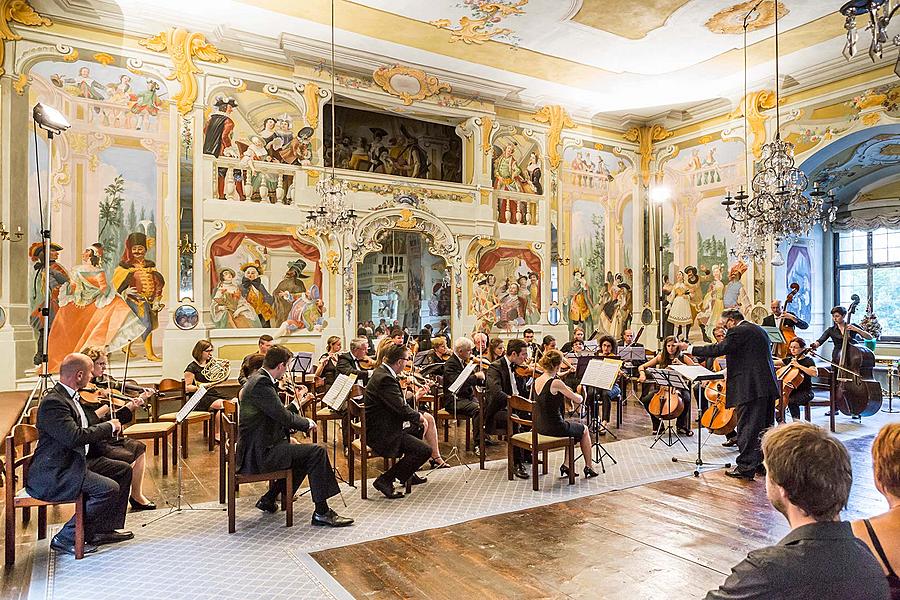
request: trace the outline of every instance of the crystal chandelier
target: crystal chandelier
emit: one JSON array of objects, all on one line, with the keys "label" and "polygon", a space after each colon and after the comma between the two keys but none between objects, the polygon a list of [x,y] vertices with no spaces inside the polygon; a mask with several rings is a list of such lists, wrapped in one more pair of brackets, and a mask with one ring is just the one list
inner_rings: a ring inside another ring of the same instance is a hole
[{"label": "crystal chandelier", "polygon": [[[895,36],[891,41],[888,37],[887,30],[892,18],[900,6],[893,0],[852,0],[840,7],[840,12],[846,17],[845,26],[847,33],[847,40],[842,54],[849,60],[857,53],[858,31],[856,25],[856,18],[867,14],[870,20],[865,30],[871,30],[871,40],[868,55],[873,62],[882,56],[885,44],[891,43],[895,46],[900,46],[900,35]],[[900,77],[900,57],[895,67],[895,73]]]},{"label": "crystal chandelier", "polygon": [[320,180],[316,186],[316,191],[320,198],[320,203],[317,210],[309,210],[307,216],[307,225],[319,235],[334,234],[342,234],[355,226],[357,215],[354,209],[346,207],[346,198],[348,191],[348,186],[346,180],[340,180],[335,177],[335,158],[336,154],[335,131],[335,37],[334,0],[331,0],[331,101],[332,105],[331,116],[331,169],[328,177]]},{"label": "crystal chandelier", "polygon": [[[738,240],[732,252],[739,258],[758,261],[764,258],[770,245],[774,245],[776,252],[771,264],[784,264],[777,248],[782,242],[804,236],[818,223],[825,229],[834,219],[836,209],[833,205],[833,192],[825,193],[815,182],[813,191],[806,196],[809,181],[805,173],[795,165],[793,144],[782,139],[780,133],[780,92],[778,14],[778,2],[775,1],[775,68],[776,88],[775,92],[776,128],[775,140],[762,146],[762,162],[752,166],[753,176],[749,195],[742,186],[735,196],[728,193],[722,203],[731,222],[732,233],[738,233]],[[759,3],[744,18],[744,125],[745,137],[747,130],[747,27]]]}]

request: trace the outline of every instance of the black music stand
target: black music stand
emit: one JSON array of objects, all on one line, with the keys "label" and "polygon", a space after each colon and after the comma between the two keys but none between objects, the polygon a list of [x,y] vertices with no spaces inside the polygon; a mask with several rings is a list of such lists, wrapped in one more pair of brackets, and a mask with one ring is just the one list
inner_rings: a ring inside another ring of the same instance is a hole
[{"label": "black music stand", "polygon": [[[645,375],[653,380],[658,386],[663,387],[667,386],[677,390],[685,390],[690,391],[690,386],[682,376],[676,372],[668,369],[645,368]],[[664,420],[660,419],[660,425],[656,432],[656,437],[650,447],[651,449],[660,441],[670,448],[679,442],[686,451],[689,451],[681,439],[672,423],[675,419]]]},{"label": "black music stand", "polygon": [[[291,375],[292,380],[295,381],[297,372],[301,375],[301,382],[306,384],[306,374],[313,372],[312,369],[313,354],[308,352],[298,352],[293,355],[289,362],[287,370]],[[313,381],[313,392],[315,387],[315,381]]]},{"label": "black music stand", "polygon": [[[614,438],[618,439],[616,435],[602,424],[600,417],[600,400],[599,395],[603,389],[581,382],[582,387],[593,389],[592,407],[589,414],[588,423],[588,428],[592,436],[592,446],[594,453],[594,461],[600,463],[602,472],[605,474],[605,466],[603,460],[607,456],[614,464],[618,464],[616,460],[603,445],[599,441],[601,431],[608,433]],[[590,356],[578,356],[577,361],[576,374],[580,382],[589,363],[594,360],[604,360],[604,357]]]},{"label": "black music stand", "polygon": [[[699,477],[701,471],[704,466],[716,468],[731,468],[731,463],[709,463],[704,461],[702,457],[702,447],[706,444],[702,440],[702,435],[703,427],[701,422],[702,416],[702,411],[700,398],[702,393],[701,386],[703,382],[719,381],[725,378],[724,372],[713,372],[707,375],[700,375],[694,378],[691,382],[691,392],[692,398],[696,398],[697,404],[697,455],[694,461],[695,467],[693,473],[694,477]],[[687,462],[687,460],[672,457],[672,462]],[[713,432],[706,437],[708,441]]]},{"label": "black music stand", "polygon": [[[458,397],[457,393],[468,378],[474,372],[475,364],[474,362],[465,366],[463,370],[457,378],[447,389],[452,394],[453,402],[453,418],[455,425],[454,444],[444,461],[449,463],[449,460],[455,458],[462,466],[466,467],[467,471],[472,471],[471,467],[461,459],[459,452],[459,435],[458,414],[457,407]],[[481,453],[486,452],[486,446],[483,439],[480,440],[481,445],[479,449]],[[482,422],[482,432],[484,427]],[[481,435],[480,431],[477,435]]]},{"label": "black music stand", "polygon": [[[626,374],[626,385],[633,374],[636,367],[646,362],[646,352],[643,346],[632,346],[619,347],[619,355],[623,361],[625,368],[630,369],[630,374]],[[627,404],[628,398],[634,396],[636,400],[640,399],[636,392],[638,384],[635,381],[634,391],[628,392],[623,399],[623,404]],[[623,394],[627,391],[623,389]]]}]

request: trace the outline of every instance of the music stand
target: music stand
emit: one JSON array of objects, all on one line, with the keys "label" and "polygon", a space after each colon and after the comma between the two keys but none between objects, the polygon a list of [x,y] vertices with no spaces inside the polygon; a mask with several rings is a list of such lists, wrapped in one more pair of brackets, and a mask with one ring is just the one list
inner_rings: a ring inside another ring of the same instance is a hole
[{"label": "music stand", "polygon": [[[188,501],[184,501],[188,508],[186,509],[182,507],[183,493],[183,463],[186,463],[183,454],[184,444],[178,443],[174,450],[176,458],[177,486],[177,495],[175,504],[173,505],[166,500],[170,507],[168,512],[154,519],[142,524],[142,528],[147,526],[173,514],[177,514],[186,510],[207,510],[224,511],[228,508],[199,508],[193,507]],[[190,397],[175,416],[176,432],[180,429],[183,422],[195,408],[208,391],[201,383],[197,391]]]},{"label": "music stand", "polygon": [[[471,467],[466,463],[462,461],[459,455],[459,431],[457,406],[458,398],[457,394],[459,390],[465,383],[473,372],[476,366],[475,360],[466,365],[458,377],[447,389],[452,394],[453,400],[453,419],[456,424],[454,439],[455,443],[444,462],[448,461],[454,457],[461,465],[466,467],[471,472]],[[481,445],[479,449],[482,453],[486,452],[486,447],[483,439],[480,439]]]},{"label": "music stand", "polygon": [[783,334],[779,327],[761,326],[761,327],[766,333],[769,339],[770,343],[775,344],[784,344],[786,340],[785,339]]},{"label": "music stand", "polygon": [[[643,346],[632,346],[619,347],[619,355],[626,366],[626,368],[632,370],[627,374],[627,378],[631,378],[635,365],[643,364],[646,360],[646,352]],[[634,396],[636,400],[640,400],[636,392],[637,386],[636,382],[633,391],[628,392],[623,400],[623,404],[626,404],[629,397]],[[627,388],[627,380],[626,385]]]},{"label": "music stand", "polygon": [[[670,387],[676,390],[690,390],[689,384],[675,371],[665,369],[645,368],[645,375],[650,378],[660,387]],[[671,423],[676,419],[660,420],[660,425],[656,433],[656,437],[650,447],[652,449],[658,442],[662,441],[666,446],[670,448],[679,442],[685,450],[688,451],[684,443]]]},{"label": "music stand", "polygon": [[[289,361],[287,370],[291,375],[292,380],[296,382],[296,378],[295,374],[300,373],[301,375],[301,381],[304,385],[306,382],[306,375],[312,372],[313,353],[307,352],[296,352]],[[315,387],[315,381],[313,381],[313,390]]]},{"label": "music stand", "polygon": [[[355,374],[339,374],[329,389],[320,401],[334,413],[343,415],[341,420],[342,425],[346,422],[347,416],[345,412],[346,401],[357,379]],[[331,462],[333,471],[337,479],[355,488],[354,483],[348,483],[343,477],[337,467],[336,443],[337,433],[337,419],[330,419],[333,425],[332,440],[332,444],[333,454]]]},{"label": "music stand", "polygon": [[[694,367],[689,367],[696,370],[696,374],[690,379],[691,383],[691,392],[692,398],[696,398],[697,404],[697,455],[694,461],[695,467],[693,475],[698,478],[704,466],[716,468],[723,467],[727,469],[731,467],[731,463],[708,463],[703,461],[702,454],[702,447],[706,444],[702,440],[702,411],[700,402],[701,394],[701,386],[703,382],[719,381],[724,379],[725,375],[724,371],[714,372],[702,369],[708,373],[700,374],[699,370]],[[687,461],[672,456],[672,462],[685,462]],[[689,378],[688,374],[682,373],[683,377]],[[708,442],[712,432],[707,437]],[[672,369],[681,368],[677,366]]]},{"label": "music stand", "polygon": [[599,439],[601,431],[608,433],[614,438],[618,439],[614,433],[604,426],[600,418],[599,393],[606,388],[594,385],[588,382],[584,381],[584,374],[589,370],[589,364],[593,361],[605,361],[604,357],[588,356],[577,356],[578,364],[576,371],[581,385],[586,388],[594,388],[594,395],[588,421],[588,426],[593,438],[592,447],[594,451],[595,461],[600,463],[602,472],[605,474],[605,466],[603,461],[604,457],[608,457],[614,464],[618,464],[616,460],[600,442]]}]

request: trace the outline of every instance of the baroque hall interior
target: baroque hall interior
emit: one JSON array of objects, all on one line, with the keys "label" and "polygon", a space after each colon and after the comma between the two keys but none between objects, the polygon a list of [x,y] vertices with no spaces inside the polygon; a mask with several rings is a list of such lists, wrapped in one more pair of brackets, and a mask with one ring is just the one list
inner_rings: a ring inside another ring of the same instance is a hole
[{"label": "baroque hall interior", "polygon": [[[748,552],[781,550],[806,530],[774,493],[789,486],[777,464],[778,436],[811,435],[852,465],[853,484],[835,516],[862,563],[900,570],[898,494],[879,467],[879,446],[897,463],[900,327],[900,15],[898,0],[303,0],[0,0],[0,357],[0,418],[5,564],[0,592],[2,598],[582,598],[727,598]],[[92,475],[115,486],[128,513],[98,519]],[[253,435],[271,436],[293,460],[261,475],[273,446]],[[862,520],[870,517],[887,553],[879,555]],[[75,472],[78,492],[49,493],[57,489]],[[881,578],[857,598],[879,598]],[[293,509],[278,511],[277,490]],[[114,477],[110,461],[131,466]]]}]

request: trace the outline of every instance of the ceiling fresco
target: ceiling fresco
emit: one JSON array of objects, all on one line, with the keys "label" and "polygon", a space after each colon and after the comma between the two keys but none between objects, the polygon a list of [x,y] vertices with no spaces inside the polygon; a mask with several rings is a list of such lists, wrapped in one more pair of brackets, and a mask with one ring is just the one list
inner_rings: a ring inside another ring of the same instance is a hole
[{"label": "ceiling fresco", "polygon": [[[338,65],[345,69],[360,68],[360,55],[385,65],[406,64],[466,80],[472,89],[508,90],[496,100],[512,100],[524,105],[565,104],[572,114],[583,116],[610,112],[649,117],[658,113],[657,108],[739,98],[743,87],[742,37],[739,24],[749,2],[730,0],[649,0],[638,2],[604,0],[334,0]],[[317,51],[316,60],[322,60],[322,45],[330,42],[331,0],[199,0],[188,4],[177,0],[117,0],[124,26],[141,31],[171,24],[171,12],[176,10],[183,22],[206,22],[209,29],[227,32],[249,48],[282,49],[297,61]],[[845,34],[842,18],[831,3],[820,0],[782,1],[782,70],[788,74],[809,70],[840,56]],[[774,49],[771,24],[775,0],[764,0],[749,37],[750,86],[772,85]],[[68,0],[43,0],[64,8]]]}]

